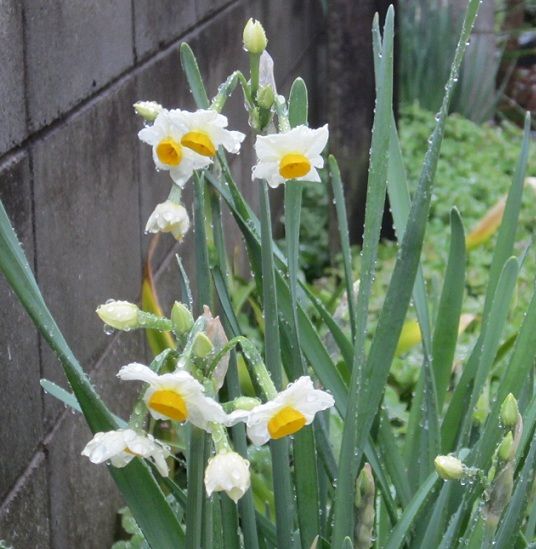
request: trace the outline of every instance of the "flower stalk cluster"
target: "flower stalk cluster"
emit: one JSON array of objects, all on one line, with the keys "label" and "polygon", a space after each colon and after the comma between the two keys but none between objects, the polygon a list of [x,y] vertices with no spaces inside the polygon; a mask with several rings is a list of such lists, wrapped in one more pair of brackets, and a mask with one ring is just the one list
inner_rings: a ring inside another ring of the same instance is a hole
[{"label": "flower stalk cluster", "polygon": [[[112,301],[99,307],[96,312],[106,324],[125,331],[137,328],[151,328],[173,330],[177,337],[177,347],[173,352],[173,367],[168,371],[160,371],[139,363],[132,363],[122,367],[117,375],[121,380],[142,382],[146,385],[141,398],[145,410],[153,419],[181,424],[190,423],[211,435],[216,453],[209,461],[205,473],[205,485],[209,496],[215,491],[224,491],[236,502],[250,487],[249,462],[234,451],[227,435],[226,428],[241,423],[245,423],[249,439],[258,447],[273,439],[277,439],[293,434],[312,422],[316,413],[334,405],[333,397],[324,391],[316,389],[308,376],[303,376],[279,393],[275,389],[263,362],[258,354],[254,356],[252,372],[268,399],[263,404],[256,398],[240,397],[223,404],[217,401],[217,394],[224,382],[229,363],[229,343],[218,317],[213,317],[207,306],[196,321],[186,305],[176,302],[172,309],[171,319],[142,312],[135,304],[119,301]],[[142,431],[140,419],[136,418],[129,429],[96,434],[81,452],[95,463],[109,462],[114,467],[125,467],[135,456],[151,460],[163,476],[169,475],[165,458],[170,456],[169,447]],[[238,338],[250,354],[255,352],[253,346],[243,338]]]}]

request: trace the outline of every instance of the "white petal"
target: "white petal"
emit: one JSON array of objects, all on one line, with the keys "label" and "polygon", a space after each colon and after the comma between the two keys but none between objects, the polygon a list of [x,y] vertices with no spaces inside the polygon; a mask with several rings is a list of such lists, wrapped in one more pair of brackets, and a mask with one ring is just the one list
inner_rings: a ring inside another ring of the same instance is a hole
[{"label": "white petal", "polygon": [[239,152],[241,144],[245,138],[245,134],[238,131],[232,131],[222,130],[222,134],[219,140],[218,145],[222,145],[228,152],[235,154]]},{"label": "white petal", "polygon": [[123,380],[133,380],[142,381],[151,384],[158,380],[159,376],[148,367],[142,364],[138,363],[131,363],[121,368],[116,376]]},{"label": "white petal", "polygon": [[296,179],[300,181],[317,182],[321,182],[321,180],[320,176],[318,172],[315,168],[313,168],[304,176]]},{"label": "white petal", "polygon": [[250,414],[250,410],[244,410],[238,409],[228,414],[224,424],[226,427],[230,427],[242,422],[246,423],[248,420]]},{"label": "white petal", "polygon": [[125,453],[118,454],[110,458],[110,461],[113,466],[119,468],[125,467],[136,456],[129,454],[125,452]]},{"label": "white petal", "polygon": [[203,395],[188,399],[187,403],[188,409],[188,421],[200,428],[210,432],[208,425],[211,422],[226,424],[227,416],[221,405],[211,398]]},{"label": "white petal", "polygon": [[98,464],[108,461],[111,457],[124,451],[126,447],[122,430],[113,431],[96,433],[92,440],[87,443],[81,454],[89,458],[92,463]]},{"label": "white petal", "polygon": [[259,161],[257,165],[253,167],[252,174],[252,179],[266,179],[273,178],[274,174],[279,176],[279,162],[273,161]]},{"label": "white petal", "polygon": [[255,149],[258,159],[262,161],[278,162],[285,152],[284,143],[281,137],[284,134],[270,134],[265,136],[257,136],[255,144]]},{"label": "white petal", "polygon": [[152,126],[144,128],[138,132],[138,136],[141,141],[150,145],[155,145],[164,137],[159,127]]},{"label": "white petal", "polygon": [[271,400],[261,405],[257,406],[251,410],[247,422],[247,433],[250,439],[256,446],[260,446],[266,443],[270,438],[267,425],[271,418],[284,406],[273,400]]},{"label": "white petal", "polygon": [[328,124],[326,124],[320,128],[314,129],[307,128],[308,132],[304,133],[302,137],[305,146],[304,153],[309,157],[320,155],[326,146],[329,136]]}]

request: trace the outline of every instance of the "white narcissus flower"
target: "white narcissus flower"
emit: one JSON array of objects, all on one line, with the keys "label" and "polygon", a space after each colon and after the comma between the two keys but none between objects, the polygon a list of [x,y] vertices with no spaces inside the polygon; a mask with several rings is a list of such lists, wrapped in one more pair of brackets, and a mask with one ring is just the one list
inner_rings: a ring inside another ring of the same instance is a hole
[{"label": "white narcissus flower", "polygon": [[255,145],[258,161],[252,172],[253,179],[266,179],[269,185],[274,188],[288,180],[292,179],[319,182],[320,178],[316,168],[322,168],[325,163],[321,154],[328,141],[329,133],[327,124],[317,129],[313,129],[300,125],[287,132],[262,136],[258,136]]},{"label": "white narcissus flower", "polygon": [[165,202],[158,204],[153,212],[148,219],[145,230],[146,233],[157,233],[161,232],[166,233],[170,232],[176,240],[181,241],[189,230],[190,222],[187,211],[183,205],[173,202],[167,199]]},{"label": "white narcissus flower", "polygon": [[258,446],[265,444],[270,439],[278,439],[293,434],[312,422],[316,413],[334,406],[334,399],[329,393],[314,388],[311,378],[307,376],[302,376],[271,400],[252,409],[247,418],[247,433],[252,442]]},{"label": "white narcissus flower", "polygon": [[169,454],[168,450],[156,442],[152,436],[139,434],[131,429],[122,429],[114,431],[96,433],[91,441],[88,442],[81,454],[88,457],[92,463],[98,464],[110,461],[113,466],[121,468],[126,466],[134,457],[139,457],[151,460],[154,464],[162,476],[168,477],[168,467],[165,459]]},{"label": "white narcissus flower", "polygon": [[230,131],[226,129],[228,122],[227,118],[213,110],[206,110],[200,109],[194,112],[176,110],[177,116],[186,129],[184,134],[181,139],[181,143],[184,147],[188,148],[205,157],[214,157],[219,146],[223,146],[229,153],[238,153],[242,142],[246,135],[237,131]]},{"label": "white narcissus flower", "polygon": [[210,497],[214,491],[225,491],[230,498],[236,503],[245,493],[250,488],[250,463],[236,452],[230,451],[217,453],[213,458],[209,459],[205,472],[204,480],[207,493]]},{"label": "white narcissus flower", "polygon": [[181,139],[188,130],[184,124],[180,115],[181,111],[163,109],[157,116],[153,125],[142,129],[138,134],[140,140],[152,146],[153,159],[158,170],[168,170],[172,179],[178,186],[183,187],[186,182],[192,175],[194,170],[207,167],[212,161],[206,156],[199,155],[190,148],[181,145]]},{"label": "white narcissus flower", "polygon": [[184,370],[178,370],[173,373],[158,375],[146,366],[138,363],[132,363],[121,368],[117,376],[123,380],[134,380],[146,382],[149,386],[144,395],[144,400],[151,415],[156,419],[169,419],[180,422],[188,421],[200,428],[210,432],[208,424],[212,422],[223,424],[228,424],[229,418],[219,403],[204,394],[204,388],[192,375]]}]

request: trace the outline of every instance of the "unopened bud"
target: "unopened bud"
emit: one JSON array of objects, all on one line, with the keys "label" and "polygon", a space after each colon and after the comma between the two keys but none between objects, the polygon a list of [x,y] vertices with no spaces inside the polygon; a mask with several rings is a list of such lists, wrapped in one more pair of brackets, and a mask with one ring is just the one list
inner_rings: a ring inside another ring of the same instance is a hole
[{"label": "unopened bud", "polygon": [[213,348],[213,344],[205,333],[199,331],[195,337],[192,346],[192,351],[193,355],[199,358],[204,358],[208,356],[212,352]]},{"label": "unopened bud", "polygon": [[514,457],[515,451],[514,444],[513,435],[510,430],[504,437],[500,444],[498,448],[498,455],[501,460],[506,461],[510,461]]},{"label": "unopened bud", "polygon": [[244,47],[250,54],[261,54],[266,49],[267,41],[266,35],[263,27],[260,22],[250,18],[245,26],[243,33],[243,39]]},{"label": "unopened bud", "polygon": [[99,306],[96,311],[97,314],[104,323],[116,329],[126,331],[139,327],[138,315],[139,311],[138,305],[125,301],[118,301],[112,300]]},{"label": "unopened bud", "polygon": [[146,122],[153,122],[157,118],[158,114],[162,111],[163,107],[159,103],[152,101],[138,101],[133,106],[136,113],[143,118]]},{"label": "unopened bud", "polygon": [[233,408],[236,409],[249,411],[262,403],[259,400],[259,399],[251,397],[242,396],[235,398],[232,402]]},{"label": "unopened bud", "polygon": [[440,477],[446,480],[458,480],[462,478],[464,474],[464,464],[457,458],[453,456],[438,455],[434,461],[434,465],[437,472]]},{"label": "unopened bud", "polygon": [[500,409],[500,415],[502,422],[505,427],[514,427],[518,420],[518,416],[519,412],[517,400],[515,398],[512,393],[509,393],[503,402]]},{"label": "unopened bud", "polygon": [[259,88],[256,99],[259,106],[265,109],[271,109],[274,102],[274,93],[273,88],[269,85],[264,85]]},{"label": "unopened bud", "polygon": [[171,315],[171,319],[173,326],[174,332],[178,335],[182,335],[188,333],[191,329],[194,323],[193,317],[189,309],[185,305],[181,303],[176,301],[172,308]]}]

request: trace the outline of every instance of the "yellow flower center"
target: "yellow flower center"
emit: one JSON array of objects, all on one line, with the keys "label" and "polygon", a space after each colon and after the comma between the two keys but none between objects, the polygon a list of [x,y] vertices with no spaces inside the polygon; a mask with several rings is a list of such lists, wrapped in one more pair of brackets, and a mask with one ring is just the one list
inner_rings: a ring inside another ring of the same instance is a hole
[{"label": "yellow flower center", "polygon": [[157,145],[156,150],[157,155],[160,161],[164,164],[172,166],[176,166],[180,164],[183,156],[181,144],[171,138],[164,139]]},{"label": "yellow flower center", "polygon": [[157,412],[173,420],[181,422],[185,421],[188,417],[187,406],[181,395],[174,391],[170,390],[156,390],[151,396],[148,403],[148,406]]},{"label": "yellow flower center", "polygon": [[290,435],[300,430],[306,424],[306,419],[303,414],[294,408],[289,406],[283,408],[272,417],[268,423],[268,430],[272,439],[278,439],[288,435]]},{"label": "yellow flower center", "polygon": [[301,154],[295,153],[290,153],[283,156],[280,161],[279,170],[280,175],[286,179],[293,179],[305,176],[311,170],[311,165],[307,157]]},{"label": "yellow flower center", "polygon": [[187,133],[182,137],[181,142],[182,145],[191,149],[201,155],[211,157],[216,154],[216,149],[211,139],[205,132],[199,131],[192,131]]}]

